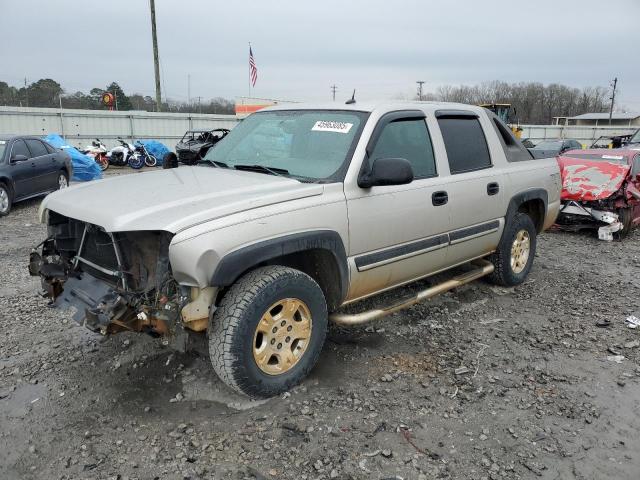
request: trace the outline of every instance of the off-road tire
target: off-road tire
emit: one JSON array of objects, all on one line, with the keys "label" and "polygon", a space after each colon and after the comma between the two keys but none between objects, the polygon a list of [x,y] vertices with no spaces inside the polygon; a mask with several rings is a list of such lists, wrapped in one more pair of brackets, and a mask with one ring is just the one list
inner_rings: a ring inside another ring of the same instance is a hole
[{"label": "off-road tire", "polygon": [[[536,228],[531,217],[523,213],[516,213],[514,217],[507,223],[497,250],[489,256],[488,260],[494,265],[495,269],[488,277],[488,280],[495,284],[503,286],[509,287],[521,284],[527,277],[531,269],[535,255],[536,249],[537,233]],[[530,244],[530,250],[526,265],[522,271],[518,273],[514,272],[511,265],[511,250],[517,234],[520,230],[524,230],[529,234]]]},{"label": "off-road tire", "polygon": [[57,190],[61,190],[63,187],[61,185],[61,177],[65,177],[64,178],[66,182],[66,186],[64,188],[68,188],[69,186],[69,177],[67,173],[65,172],[61,172],[58,174],[57,181]]},{"label": "off-road tire", "polygon": [[0,181],[0,189],[5,192],[6,196],[8,200],[8,207],[3,211],[0,210],[0,217],[8,215],[10,213],[12,206],[12,202],[13,200],[11,191],[8,186],[4,183]]},{"label": "off-road tire", "polygon": [[[310,276],[298,270],[281,266],[267,266],[258,268],[244,275],[225,293],[211,319],[208,331],[210,360],[216,373],[223,382],[236,391],[255,398],[268,398],[288,390],[302,381],[316,364],[326,338],[328,319],[326,300],[320,287]],[[259,321],[270,306],[284,298],[296,298],[301,300],[308,306],[312,320],[311,335],[308,346],[298,361],[290,370],[278,375],[270,375],[262,371],[255,362],[253,354],[254,334]]]},{"label": "off-road tire", "polygon": [[631,208],[621,208],[618,210],[619,220],[623,226],[622,230],[614,233],[614,238],[620,241],[624,240],[630,233],[632,228],[633,213]]}]

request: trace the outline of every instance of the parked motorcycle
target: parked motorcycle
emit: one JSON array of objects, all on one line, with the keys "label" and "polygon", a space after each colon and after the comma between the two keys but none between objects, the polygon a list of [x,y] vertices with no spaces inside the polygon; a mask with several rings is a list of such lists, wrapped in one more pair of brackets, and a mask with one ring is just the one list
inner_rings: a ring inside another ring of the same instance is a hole
[{"label": "parked motorcycle", "polygon": [[136,148],[131,144],[126,142],[120,138],[118,138],[119,146],[113,148],[107,153],[108,163],[115,166],[124,166],[129,165],[131,168],[138,169],[142,168],[145,164],[144,159],[141,155],[136,152]]},{"label": "parked motorcycle", "polygon": [[109,162],[107,156],[108,151],[105,145],[100,141],[102,140],[96,138],[96,139],[92,141],[90,145],[86,146],[81,152],[86,155],[93,158],[99,166],[102,171],[106,170],[109,166]]},{"label": "parked motorcycle", "polygon": [[143,143],[137,140],[134,144],[135,149],[135,153],[141,156],[144,161],[144,164],[149,167],[155,167],[157,164],[157,159],[154,155],[150,154]]}]

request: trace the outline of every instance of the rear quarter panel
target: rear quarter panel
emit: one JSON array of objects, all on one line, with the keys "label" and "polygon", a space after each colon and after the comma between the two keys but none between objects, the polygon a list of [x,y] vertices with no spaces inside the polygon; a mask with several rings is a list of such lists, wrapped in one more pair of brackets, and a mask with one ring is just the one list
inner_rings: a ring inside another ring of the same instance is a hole
[{"label": "rear quarter panel", "polygon": [[506,172],[506,176],[510,191],[510,197],[512,198],[518,194],[533,189],[542,189],[546,191],[548,196],[548,204],[543,229],[549,228],[556,220],[560,207],[560,201],[561,183],[559,167],[555,158],[541,158],[528,161],[511,162]]}]

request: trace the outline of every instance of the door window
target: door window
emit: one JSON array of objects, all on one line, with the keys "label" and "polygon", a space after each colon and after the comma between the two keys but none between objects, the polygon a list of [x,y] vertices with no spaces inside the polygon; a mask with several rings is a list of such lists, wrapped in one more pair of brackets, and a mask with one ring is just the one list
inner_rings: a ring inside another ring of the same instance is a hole
[{"label": "door window", "polygon": [[25,139],[26,143],[33,157],[38,157],[48,155],[48,152],[43,143],[38,140],[32,139]]},{"label": "door window", "polygon": [[438,118],[438,121],[444,141],[449,163],[451,174],[456,174],[488,168],[492,166],[488,147],[484,133],[478,119],[473,117],[459,117],[447,118]]},{"label": "door window", "polygon": [[384,127],[371,155],[371,161],[381,158],[403,158],[409,161],[412,167],[415,178],[423,178],[437,176],[435,160],[431,139],[425,121],[421,119],[393,121]]},{"label": "door window", "polygon": [[19,139],[19,140],[14,141],[12,148],[11,158],[12,156],[12,158],[16,156],[17,155],[23,155],[28,158],[32,157],[24,141]]}]

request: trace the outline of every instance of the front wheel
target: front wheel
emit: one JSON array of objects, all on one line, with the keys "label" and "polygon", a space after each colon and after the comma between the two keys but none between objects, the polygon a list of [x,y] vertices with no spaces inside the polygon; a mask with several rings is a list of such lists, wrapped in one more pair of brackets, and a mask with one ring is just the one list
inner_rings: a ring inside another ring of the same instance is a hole
[{"label": "front wheel", "polygon": [[109,162],[107,157],[103,154],[98,154],[95,158],[95,160],[102,172],[109,168]]},{"label": "front wheel", "polygon": [[57,184],[57,189],[59,190],[67,188],[69,183],[67,175],[64,173],[60,172],[58,175]]},{"label": "front wheel", "polygon": [[513,286],[521,284],[527,277],[531,269],[536,250],[537,231],[531,217],[523,213],[518,213],[506,224],[498,249],[489,258],[495,268],[494,272],[489,276],[489,280],[496,284],[503,286]]},{"label": "front wheel", "polygon": [[157,159],[156,157],[152,155],[148,155],[145,159],[145,165],[149,167],[155,167],[157,164]]},{"label": "front wheel", "polygon": [[633,217],[632,208],[629,207],[625,208],[620,208],[618,211],[619,220],[622,224],[623,228],[619,231],[614,234],[614,237],[618,240],[624,240],[629,234],[632,228],[633,224]]},{"label": "front wheel", "polygon": [[12,201],[11,192],[5,183],[0,182],[0,217],[8,215],[11,209],[12,205]]},{"label": "front wheel", "polygon": [[128,162],[129,166],[134,169],[141,169],[144,165],[144,161],[141,156],[137,155],[130,155],[127,162]]},{"label": "front wheel", "polygon": [[235,390],[252,397],[268,398],[288,390],[303,380],[317,362],[326,337],[328,318],[327,307],[322,290],[314,280],[303,272],[283,266],[268,266],[256,269],[239,279],[224,296],[211,319],[209,330],[209,352],[213,368],[222,381]]}]

